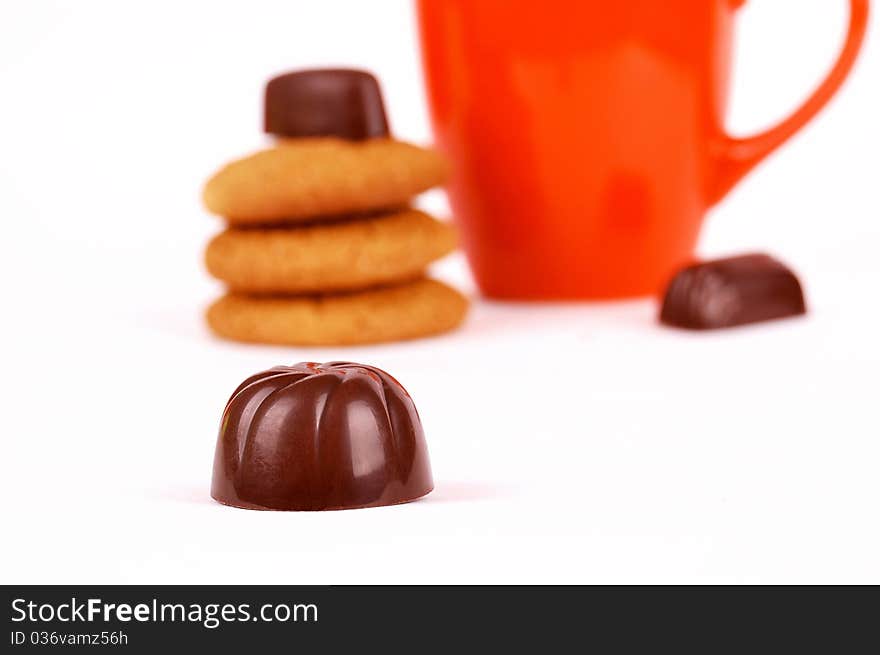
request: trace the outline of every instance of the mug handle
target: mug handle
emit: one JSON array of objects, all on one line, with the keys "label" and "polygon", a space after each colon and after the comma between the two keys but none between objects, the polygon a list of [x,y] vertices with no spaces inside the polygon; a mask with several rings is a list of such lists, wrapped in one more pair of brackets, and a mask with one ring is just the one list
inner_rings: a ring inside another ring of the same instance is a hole
[{"label": "mug handle", "polygon": [[[737,138],[723,134],[715,145],[717,156],[717,168],[713,186],[710,190],[709,204],[717,203],[753,168],[772,152],[784,143],[816,116],[838,91],[852,69],[864,39],[869,13],[869,0],[850,0],[850,17],[848,34],[843,48],[834,66],[826,78],[807,100],[788,118],[778,125],[760,134],[745,138]],[[735,6],[743,5],[743,0],[735,0]]]}]

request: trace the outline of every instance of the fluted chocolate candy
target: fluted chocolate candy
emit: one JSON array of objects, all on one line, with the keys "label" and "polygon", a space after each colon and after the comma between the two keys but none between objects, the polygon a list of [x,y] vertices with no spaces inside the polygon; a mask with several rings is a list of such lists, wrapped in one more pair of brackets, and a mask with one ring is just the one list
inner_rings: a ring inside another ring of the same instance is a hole
[{"label": "fluted chocolate candy", "polygon": [[322,363],[305,363],[275,367],[246,379],[233,393],[224,411],[216,448],[211,495],[219,502],[241,508],[280,510],[330,510],[390,505],[412,501],[430,492],[433,486],[427,449],[418,413],[408,393],[392,376],[375,367],[345,362]]},{"label": "fluted chocolate candy", "polygon": [[379,83],[374,76],[364,71],[345,69],[317,69],[289,73],[274,78],[267,83],[265,94],[265,132],[284,137],[336,137],[352,140],[359,140],[389,136],[389,130]]},{"label": "fluted chocolate candy", "polygon": [[667,290],[660,315],[661,322],[677,327],[699,330],[724,328],[804,314],[806,310],[804,298],[800,283],[794,273],[782,263],[765,254],[752,254],[690,265],[675,275]]}]

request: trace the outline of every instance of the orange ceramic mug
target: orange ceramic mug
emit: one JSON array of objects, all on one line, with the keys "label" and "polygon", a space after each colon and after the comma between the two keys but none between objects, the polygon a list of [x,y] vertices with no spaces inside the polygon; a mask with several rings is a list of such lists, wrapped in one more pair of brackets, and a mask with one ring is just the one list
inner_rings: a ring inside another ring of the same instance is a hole
[{"label": "orange ceramic mug", "polygon": [[729,136],[723,127],[728,98],[734,14],[745,0],[417,0],[429,100],[437,142],[455,163],[449,193],[471,267],[483,292],[490,297],[524,299],[611,298],[656,293],[674,269],[692,257],[703,217],[750,169],[807,123],[836,92],[853,65],[866,28],[869,0],[851,0],[850,30],[843,51],[827,79],[788,120],[761,135],[742,139]]}]

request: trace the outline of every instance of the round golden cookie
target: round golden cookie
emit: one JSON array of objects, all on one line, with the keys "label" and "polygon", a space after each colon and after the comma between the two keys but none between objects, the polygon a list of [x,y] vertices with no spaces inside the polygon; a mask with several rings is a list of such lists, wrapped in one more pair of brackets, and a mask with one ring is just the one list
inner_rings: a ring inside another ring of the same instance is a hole
[{"label": "round golden cookie", "polygon": [[312,221],[319,217],[362,212],[404,205],[414,196],[444,182],[447,175],[447,163],[436,151],[389,139],[371,139],[363,141],[349,141],[333,138],[282,139],[273,147],[228,164],[207,182],[203,195],[204,202],[209,211],[225,217],[230,225],[255,225]]},{"label": "round golden cookie", "polygon": [[205,256],[206,267],[212,275],[225,282],[232,291],[252,293],[318,293],[359,289],[418,278],[427,265],[452,251],[456,243],[454,228],[419,211],[406,210],[395,213],[337,223],[320,224],[289,228],[255,229],[228,229],[216,236],[208,245]]},{"label": "round golden cookie", "polygon": [[438,281],[424,278],[404,284],[341,295],[302,297],[266,297],[226,294],[207,309],[207,323],[218,336],[237,341],[268,344],[310,346],[339,346],[412,339],[449,331],[461,324],[467,312],[468,300],[457,291]]}]

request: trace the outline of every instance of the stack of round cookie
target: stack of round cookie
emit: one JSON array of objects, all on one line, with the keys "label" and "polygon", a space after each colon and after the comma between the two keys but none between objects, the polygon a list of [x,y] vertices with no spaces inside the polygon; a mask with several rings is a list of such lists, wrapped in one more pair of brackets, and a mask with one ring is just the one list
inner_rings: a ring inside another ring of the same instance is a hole
[{"label": "stack of round cookie", "polygon": [[271,80],[266,91],[266,131],[279,137],[271,147],[225,166],[208,181],[203,194],[206,207],[226,219],[227,227],[208,244],[205,261],[209,272],[227,285],[228,292],[207,310],[208,325],[220,336],[240,341],[297,345],[340,345],[414,338],[439,333],[460,325],[469,303],[458,291],[424,276],[427,265],[455,249],[455,234],[452,227],[408,206],[415,195],[445,182],[447,165],[438,153],[389,138],[379,87],[374,77],[359,71],[323,70],[288,74]]}]

